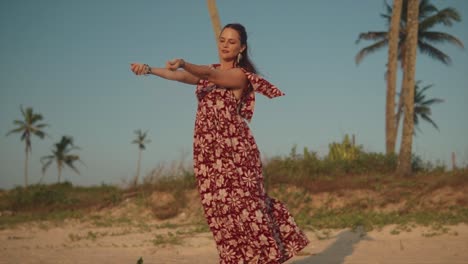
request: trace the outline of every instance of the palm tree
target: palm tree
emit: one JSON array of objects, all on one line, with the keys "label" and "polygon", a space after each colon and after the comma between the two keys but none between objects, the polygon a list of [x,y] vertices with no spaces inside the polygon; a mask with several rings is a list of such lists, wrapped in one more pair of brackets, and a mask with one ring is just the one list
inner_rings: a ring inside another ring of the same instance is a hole
[{"label": "palm tree", "polygon": [[405,65],[403,75],[403,96],[404,114],[403,127],[399,157],[399,161],[397,167],[397,173],[404,175],[409,175],[412,171],[411,163],[412,151],[412,145],[414,130],[414,94],[416,63],[416,57],[418,41],[418,28],[419,24],[418,20],[419,12],[419,0],[408,0],[407,13],[407,33],[405,47],[405,58],[404,56]]},{"label": "palm tree", "polygon": [[398,66],[398,48],[400,24],[401,18],[402,0],[394,0],[393,5],[393,9],[390,21],[390,28],[388,34],[388,53],[387,76],[386,112],[386,122],[385,120],[386,128],[386,153],[390,154],[394,153],[396,142],[396,136],[397,132],[395,120],[395,104],[396,82]]},{"label": "palm tree", "polygon": [[50,165],[55,161],[57,165],[58,173],[58,183],[62,182],[61,181],[61,172],[65,165],[66,165],[78,174],[80,174],[76,167],[72,164],[76,161],[81,161],[79,155],[70,154],[70,151],[80,148],[75,146],[73,142],[73,138],[69,136],[62,136],[61,140],[54,144],[54,148],[52,150],[53,155],[44,156],[41,158],[41,162],[43,165],[42,170],[43,176]]},{"label": "palm tree", "polygon": [[[464,49],[463,42],[454,36],[444,32],[432,31],[433,27],[440,25],[451,27],[454,22],[461,22],[461,17],[457,10],[450,7],[440,10],[427,0],[420,0],[419,7],[420,12],[418,18],[418,49],[421,53],[429,56],[447,65],[451,65],[451,58],[441,50],[435,47],[435,44],[449,43]],[[371,31],[364,33],[360,33],[356,42],[357,44],[362,40],[370,40],[375,42],[359,51],[355,58],[356,65],[360,63],[366,56],[375,52],[385,47],[388,43],[388,31]],[[407,27],[407,20],[408,0],[403,1],[399,34],[398,55],[398,59],[402,68],[404,68],[405,43],[407,39],[408,30]],[[380,15],[390,24],[393,9],[389,4],[385,2],[386,6],[386,13]]]},{"label": "palm tree", "polygon": [[444,102],[444,99],[436,98],[426,99],[426,95],[424,93],[434,85],[427,85],[422,88],[418,85],[422,82],[417,80],[415,87],[414,106],[414,124],[418,131],[421,131],[419,127],[419,121],[422,120],[426,121],[432,125],[435,129],[439,130],[437,124],[432,120],[431,116],[432,112],[431,109],[431,105]]},{"label": "palm tree", "polygon": [[21,141],[25,141],[25,154],[24,175],[25,187],[29,186],[28,185],[28,164],[29,154],[32,148],[31,145],[31,136],[34,135],[42,139],[47,135],[42,129],[48,126],[47,124],[41,123],[38,124],[39,121],[43,120],[43,116],[38,113],[34,113],[33,108],[29,107],[24,110],[22,106],[20,106],[20,109],[24,120],[14,120],[13,122],[17,127],[13,129],[6,134],[7,136],[13,133],[22,133],[21,137]]},{"label": "palm tree", "polygon": [[[436,47],[436,44],[449,43],[464,49],[463,43],[457,38],[444,32],[433,31],[434,27],[440,25],[450,27],[455,22],[461,22],[461,17],[457,10],[449,7],[440,10],[427,0],[422,0],[419,2],[418,29],[418,40],[417,45],[420,52],[433,58],[447,65],[451,65],[451,58],[441,50]],[[374,41],[374,43],[360,50],[355,58],[356,65],[360,63],[366,56],[384,48],[389,42],[389,32],[385,31],[370,31],[359,35],[357,42],[358,43],[362,40],[367,40]],[[408,0],[403,0],[400,25],[399,27],[398,58],[402,70],[405,71],[405,59],[407,36],[408,35],[407,20]],[[386,2],[386,13],[380,15],[389,23],[391,23],[394,8]],[[391,99],[387,99],[387,109],[400,109],[403,103],[403,84],[400,89],[400,95],[398,107],[391,106]],[[389,133],[394,138],[390,140],[395,142],[397,134],[400,117],[397,113],[395,120],[395,133]],[[392,82],[390,70],[387,77],[389,78],[388,82]],[[395,96],[390,93],[392,91],[387,91],[387,96]],[[386,118],[391,118],[392,115],[386,114]],[[387,66],[391,69],[391,60]],[[394,152],[393,148],[390,152]],[[386,123],[391,121],[386,120]]]},{"label": "palm tree", "polygon": [[137,136],[137,138],[131,142],[134,144],[137,144],[139,149],[139,153],[137,166],[137,170],[134,182],[135,187],[138,183],[138,177],[139,179],[141,160],[142,152],[145,148],[145,144],[147,144],[151,142],[150,140],[146,138],[147,136],[147,132],[144,132],[144,133],[139,129],[140,130],[136,130],[135,133]]},{"label": "palm tree", "polygon": [[209,11],[211,21],[216,42],[217,43],[219,35],[221,31],[221,24],[219,14],[216,5],[216,0],[207,0],[208,11]]},{"label": "palm tree", "polygon": [[[433,121],[431,117],[430,117],[432,113],[431,109],[431,105],[444,102],[444,100],[439,98],[425,99],[426,97],[425,92],[433,86],[432,84],[426,86],[421,89],[420,86],[421,81],[420,80],[415,83],[414,90],[414,117],[413,115],[415,128],[419,131],[422,131],[419,127],[419,120],[423,120],[429,122],[435,129],[439,130],[437,124]],[[403,107],[398,108],[398,116],[403,112]],[[416,131],[414,131],[414,135],[416,135]]]}]

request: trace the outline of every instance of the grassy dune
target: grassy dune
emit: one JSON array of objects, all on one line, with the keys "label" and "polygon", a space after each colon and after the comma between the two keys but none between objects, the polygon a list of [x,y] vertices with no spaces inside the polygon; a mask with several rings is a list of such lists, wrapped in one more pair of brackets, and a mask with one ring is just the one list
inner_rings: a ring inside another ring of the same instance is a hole
[{"label": "grassy dune", "polygon": [[[409,230],[416,225],[432,226],[435,234],[446,232],[444,226],[468,222],[468,169],[464,168],[448,171],[442,166],[436,166],[416,160],[414,164],[415,174],[410,177],[401,177],[392,173],[396,159],[379,154],[361,153],[359,157],[352,160],[333,160],[325,158],[320,159],[314,153],[304,151],[300,156],[294,152],[285,157],[276,157],[264,162],[265,185],[270,196],[277,198],[286,204],[293,214],[301,227],[326,234],[325,230],[333,228],[352,228],[363,227],[367,230],[397,223],[396,233]],[[87,187],[74,186],[69,183],[46,185],[34,185],[26,189],[20,187],[0,192],[0,230],[22,223],[33,221],[45,221],[58,223],[67,219],[77,219],[81,221],[90,221],[97,226],[130,225],[145,228],[145,219],[170,219],[183,215],[185,220],[184,224],[194,224],[199,232],[208,230],[203,218],[202,210],[196,189],[194,175],[188,170],[182,169],[178,172],[169,174],[160,171],[148,174],[141,185],[124,188],[106,185]],[[101,212],[121,208],[125,204],[132,204],[136,209],[111,217]],[[155,243],[159,243],[167,238],[155,238]]]}]

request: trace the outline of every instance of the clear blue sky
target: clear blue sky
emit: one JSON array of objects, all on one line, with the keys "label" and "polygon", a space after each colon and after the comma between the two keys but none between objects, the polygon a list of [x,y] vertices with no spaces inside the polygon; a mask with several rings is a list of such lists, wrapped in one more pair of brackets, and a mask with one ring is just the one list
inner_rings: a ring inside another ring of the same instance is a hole
[{"label": "clear blue sky", "polygon": [[[4,136],[13,126],[12,120],[21,118],[19,106],[31,106],[45,117],[45,122],[52,126],[46,130],[52,137],[44,140],[33,138],[30,162],[30,183],[36,183],[41,176],[40,156],[49,155],[52,145],[63,135],[73,136],[86,167],[79,165],[81,176],[66,168],[62,176],[75,184],[86,185],[120,182],[131,177],[135,172],[138,149],[132,142],[135,129],[149,130],[150,143],[143,155],[142,172],[146,173],[161,163],[179,160],[185,153],[186,159],[191,160],[193,127],[196,108],[194,87],[153,77],[137,77],[128,70],[130,62],[143,62],[155,66],[163,66],[166,60],[178,57],[197,64],[217,63],[217,51],[205,0],[191,1],[129,1],[53,0],[35,1],[18,0],[0,2],[0,188],[10,188],[23,183],[24,146],[18,135]],[[241,22],[248,30],[251,57],[264,75],[286,93],[285,97],[270,100],[258,95],[256,109],[251,127],[264,156],[287,155],[294,144],[300,149],[307,147],[323,155],[327,153],[329,143],[341,140],[345,133],[356,135],[357,143],[363,145],[366,151],[384,152],[384,118],[386,49],[371,56],[357,67],[354,62],[355,54],[368,43],[355,44],[358,34],[371,30],[386,30],[386,24],[379,14],[384,11],[383,0],[340,1],[319,0],[311,1],[219,1],[218,7],[222,23]],[[447,67],[423,56],[418,57],[416,79],[434,85],[427,95],[444,99],[444,103],[433,106],[433,118],[440,127],[440,132],[425,123],[414,142],[414,151],[425,160],[448,162],[452,151],[458,154],[459,163],[468,162],[468,52],[448,45],[439,45],[441,49],[453,58],[453,66]],[[463,21],[445,30],[468,44],[468,2],[461,0],[432,0],[439,7],[453,6],[461,13]],[[46,174],[46,182],[56,182],[56,169],[53,165]]]}]

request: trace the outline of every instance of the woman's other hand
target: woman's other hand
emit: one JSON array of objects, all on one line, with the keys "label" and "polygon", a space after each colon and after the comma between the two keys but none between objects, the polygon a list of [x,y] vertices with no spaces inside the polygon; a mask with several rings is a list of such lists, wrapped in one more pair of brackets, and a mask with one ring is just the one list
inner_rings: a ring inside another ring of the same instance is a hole
[{"label": "woman's other hand", "polygon": [[174,71],[183,66],[183,62],[184,63],[182,59],[174,59],[170,61],[167,61],[166,64],[166,69],[168,69],[172,71]]},{"label": "woman's other hand", "polygon": [[147,66],[144,64],[135,63],[131,63],[131,70],[134,74],[139,75],[143,75],[147,74]]}]

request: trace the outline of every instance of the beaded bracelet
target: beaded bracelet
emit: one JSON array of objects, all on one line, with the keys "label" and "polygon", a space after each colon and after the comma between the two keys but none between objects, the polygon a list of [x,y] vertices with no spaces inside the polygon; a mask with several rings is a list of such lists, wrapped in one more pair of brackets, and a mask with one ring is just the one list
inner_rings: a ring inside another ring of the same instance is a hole
[{"label": "beaded bracelet", "polygon": [[145,70],[144,74],[147,75],[151,73],[151,68],[148,64],[144,64]]}]

